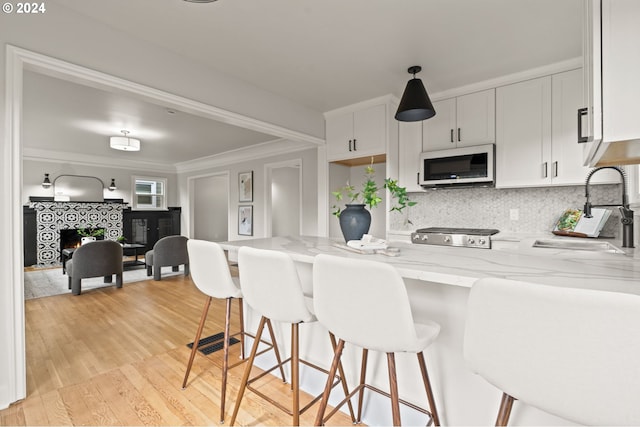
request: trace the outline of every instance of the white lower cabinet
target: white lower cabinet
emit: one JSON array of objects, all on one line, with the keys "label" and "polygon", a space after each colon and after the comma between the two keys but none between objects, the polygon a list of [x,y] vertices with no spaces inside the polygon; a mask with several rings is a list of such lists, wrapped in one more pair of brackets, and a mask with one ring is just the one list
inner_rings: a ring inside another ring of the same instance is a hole
[{"label": "white lower cabinet", "polygon": [[[577,142],[576,111],[582,103],[582,69],[578,69],[501,87],[496,90],[496,165],[497,187],[568,185],[583,185],[590,169],[582,165],[582,146]],[[617,183],[620,179],[611,171],[604,171],[594,175],[592,183]]]}]

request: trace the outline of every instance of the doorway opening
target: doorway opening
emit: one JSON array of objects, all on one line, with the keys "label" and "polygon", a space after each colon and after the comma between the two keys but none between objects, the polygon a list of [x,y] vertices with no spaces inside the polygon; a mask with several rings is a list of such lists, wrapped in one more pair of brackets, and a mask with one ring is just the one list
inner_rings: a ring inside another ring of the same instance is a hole
[{"label": "doorway opening", "polygon": [[229,174],[225,172],[226,173],[213,175],[196,177],[191,179],[191,183],[192,217],[191,223],[192,227],[190,234],[192,238],[211,241],[224,241],[228,240],[229,232],[228,216],[229,208]]},{"label": "doorway opening", "polygon": [[289,236],[297,236],[301,234],[302,226],[302,159],[294,159],[293,160],[265,165],[266,187],[266,196],[265,222],[267,230],[266,237]]}]

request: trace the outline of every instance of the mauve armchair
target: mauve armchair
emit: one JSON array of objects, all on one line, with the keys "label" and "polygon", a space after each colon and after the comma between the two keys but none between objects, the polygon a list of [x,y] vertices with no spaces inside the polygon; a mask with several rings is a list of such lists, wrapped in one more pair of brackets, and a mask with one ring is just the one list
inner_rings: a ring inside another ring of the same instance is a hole
[{"label": "mauve armchair", "polygon": [[112,283],[112,275],[116,274],[116,288],[122,288],[123,261],[123,250],[121,245],[115,241],[103,240],[85,244],[76,249],[71,260],[67,261],[66,266],[66,274],[68,275],[69,289],[71,289],[73,295],[81,295],[81,279],[95,277],[104,276],[104,283]]},{"label": "mauve armchair", "polygon": [[184,236],[176,235],[164,237],[158,240],[151,251],[146,252],[145,257],[145,262],[147,270],[147,277],[153,274],[154,280],[161,281],[161,267],[171,266],[173,271],[178,271],[179,265],[184,265],[184,272],[185,276],[189,274],[189,259],[187,249],[187,244],[188,238]]}]

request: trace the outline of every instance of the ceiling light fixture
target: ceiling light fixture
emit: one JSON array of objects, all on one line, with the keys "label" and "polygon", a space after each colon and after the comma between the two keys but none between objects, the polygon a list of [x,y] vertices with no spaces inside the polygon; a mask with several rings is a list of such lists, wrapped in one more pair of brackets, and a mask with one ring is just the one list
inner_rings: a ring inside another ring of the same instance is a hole
[{"label": "ceiling light fixture", "polygon": [[183,1],[194,3],[212,3],[218,0],[185,0]]},{"label": "ceiling light fixture", "polygon": [[108,186],[109,191],[115,191],[117,188],[115,183],[115,179],[113,177],[111,180],[111,183],[109,187]]},{"label": "ceiling light fixture", "polygon": [[44,179],[41,185],[42,185],[42,187],[46,189],[51,187],[52,185],[52,184],[49,178],[49,173],[45,173],[44,175]]},{"label": "ceiling light fixture", "polygon": [[394,118],[399,121],[409,122],[420,121],[433,117],[436,113],[423,84],[421,79],[415,77],[415,74],[421,71],[421,66],[413,66],[408,69],[409,74],[413,74],[413,78],[408,81],[397,111]]},{"label": "ceiling light fixture", "polygon": [[128,151],[140,151],[140,140],[133,138],[128,137],[129,131],[122,130],[123,136],[110,137],[110,147],[117,150]]}]

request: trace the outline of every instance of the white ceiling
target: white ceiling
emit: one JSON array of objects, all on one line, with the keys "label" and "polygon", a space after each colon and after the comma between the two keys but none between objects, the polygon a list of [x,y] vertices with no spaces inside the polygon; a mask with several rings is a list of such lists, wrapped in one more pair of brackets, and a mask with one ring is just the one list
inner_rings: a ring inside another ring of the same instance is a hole
[{"label": "white ceiling", "polygon": [[[420,76],[431,94],[581,56],[581,0],[222,0],[209,4],[197,4],[176,0],[55,0],[60,4],[113,27],[133,37],[143,39],[221,72],[321,112],[390,93],[399,97],[409,76],[405,70],[412,65],[422,65]],[[54,149],[82,148],[78,141],[99,138],[103,141],[115,125],[140,129],[136,136],[143,140],[143,151],[133,154],[150,161],[175,163],[275,139],[269,136],[181,113],[169,115],[164,108],[119,95],[27,72],[25,80],[25,119],[38,124],[37,129],[25,126],[25,147]],[[86,131],[88,123],[109,125],[109,132],[90,135]],[[57,148],[47,137],[52,134],[63,135],[70,146]],[[119,155],[105,147],[99,154],[107,156]]]}]

